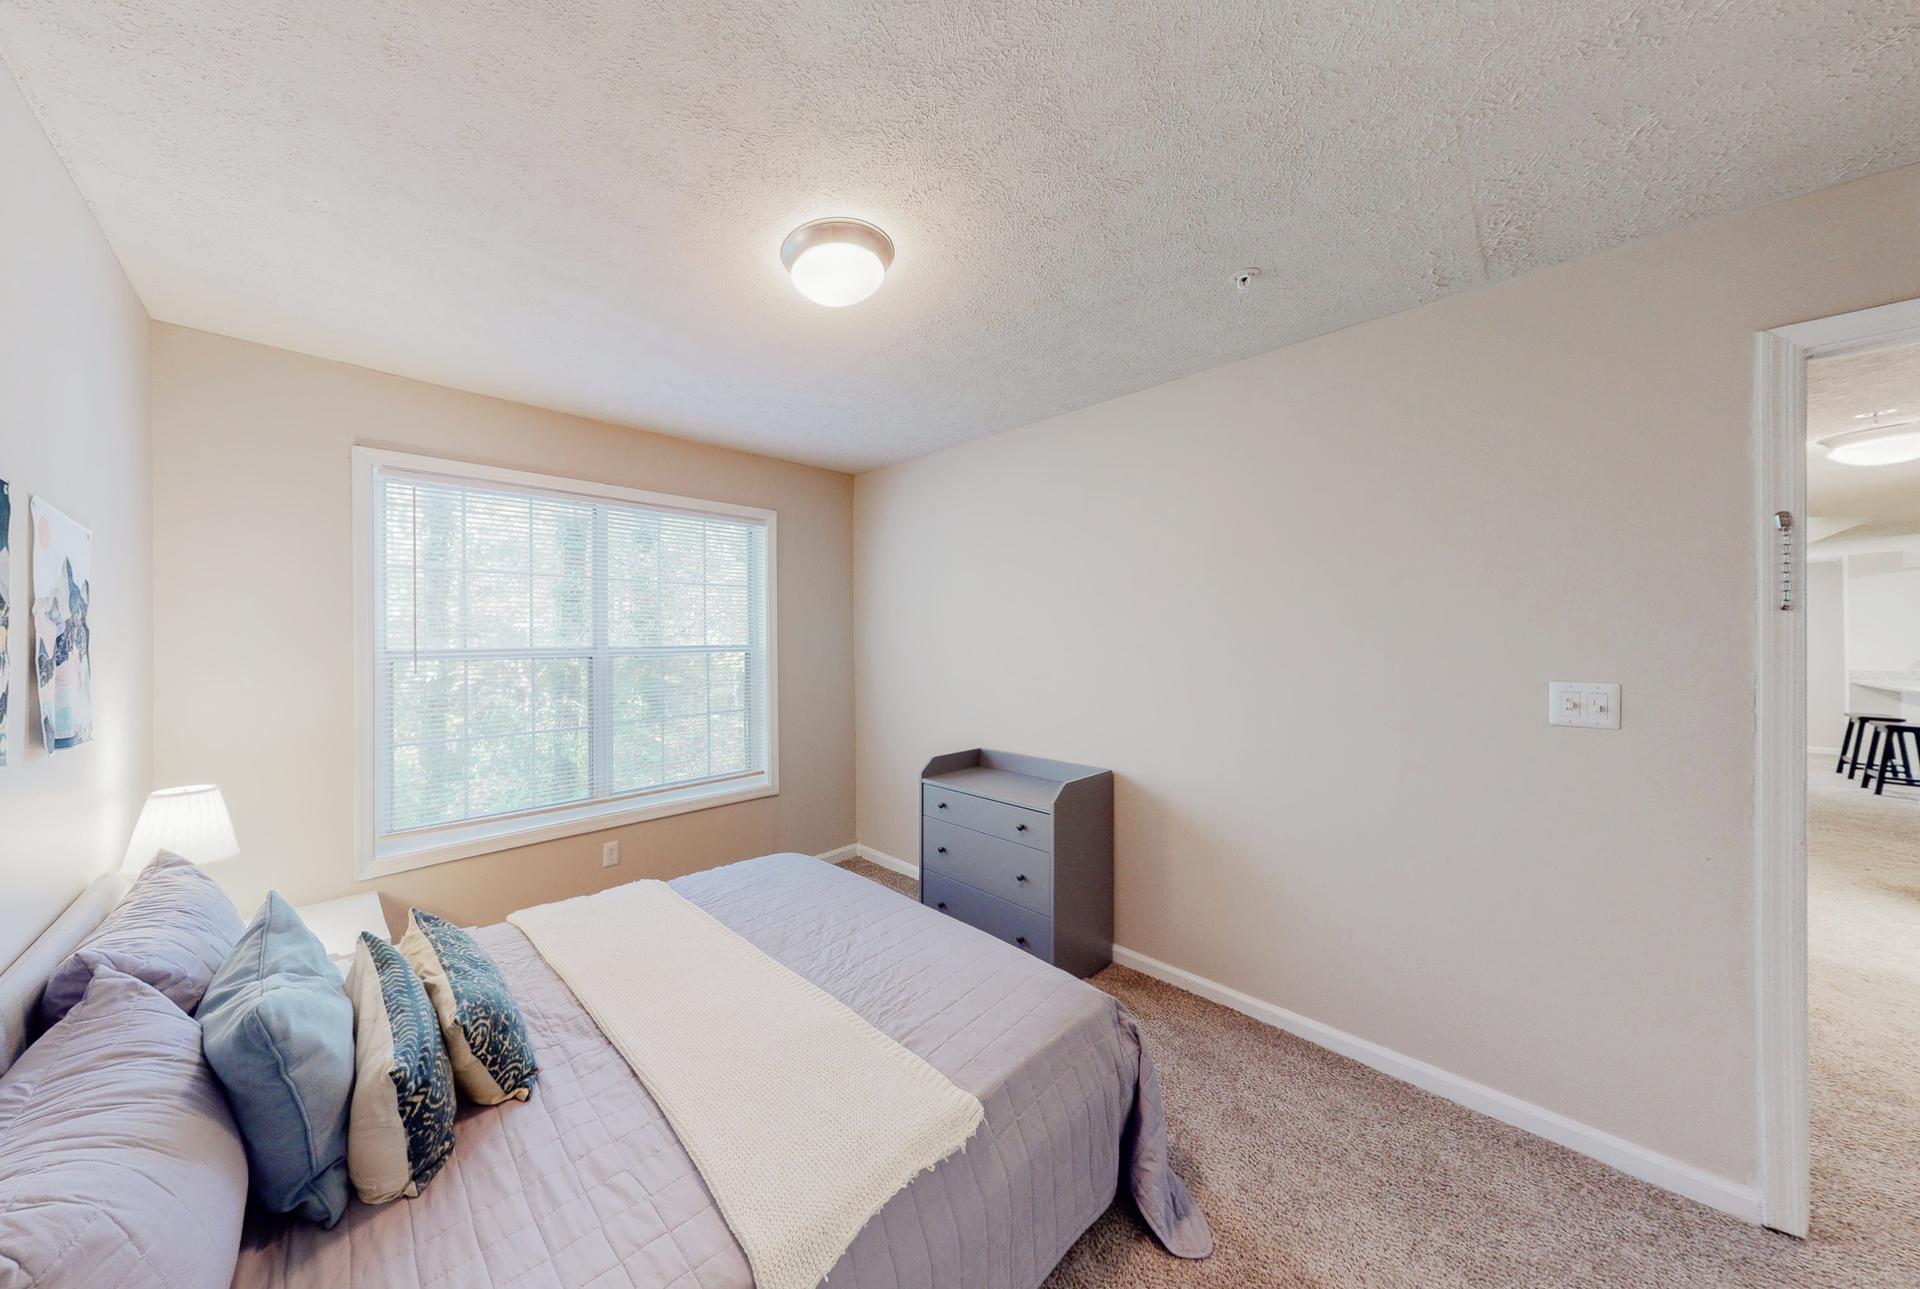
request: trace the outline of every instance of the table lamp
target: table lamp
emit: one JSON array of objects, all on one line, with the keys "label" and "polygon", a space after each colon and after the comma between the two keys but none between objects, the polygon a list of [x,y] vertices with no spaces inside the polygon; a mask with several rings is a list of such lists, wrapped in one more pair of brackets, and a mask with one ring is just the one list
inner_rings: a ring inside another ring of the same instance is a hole
[{"label": "table lamp", "polygon": [[236,855],[239,849],[226,803],[219,788],[208,783],[163,789],[152,793],[143,807],[123,859],[122,871],[139,870],[161,850],[172,852],[196,864],[206,864]]}]

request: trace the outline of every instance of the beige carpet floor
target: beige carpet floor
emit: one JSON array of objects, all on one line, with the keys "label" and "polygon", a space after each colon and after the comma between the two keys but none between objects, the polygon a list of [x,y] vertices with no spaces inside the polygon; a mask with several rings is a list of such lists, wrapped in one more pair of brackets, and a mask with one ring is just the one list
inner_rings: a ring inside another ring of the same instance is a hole
[{"label": "beige carpet floor", "polygon": [[[1920,1045],[1915,1044],[1920,978],[1920,801],[1872,801],[1833,785],[1829,766],[1814,778],[1812,891],[1814,1104],[1813,1237],[1802,1242],[1744,1224],[1133,971],[1113,966],[1093,979],[1139,1015],[1162,1075],[1177,1167],[1190,1183],[1216,1234],[1217,1252],[1205,1262],[1183,1262],[1161,1252],[1124,1204],[1117,1204],[1078,1242],[1047,1283],[1050,1289],[1194,1289],[1219,1286],[1814,1286],[1920,1285]],[[848,868],[912,895],[914,882],[857,859]]]}]

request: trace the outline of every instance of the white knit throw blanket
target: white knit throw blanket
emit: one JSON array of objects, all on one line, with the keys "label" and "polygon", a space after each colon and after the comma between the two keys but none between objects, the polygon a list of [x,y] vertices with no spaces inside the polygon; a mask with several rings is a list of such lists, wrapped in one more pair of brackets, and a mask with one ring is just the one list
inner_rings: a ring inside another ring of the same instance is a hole
[{"label": "white knit throw blanket", "polygon": [[643,881],[510,914],[630,1065],[671,1124],[747,1257],[758,1289],[814,1289],[869,1219],[914,1178],[963,1146],[984,1119],[982,1105],[921,1058],[659,881]]}]

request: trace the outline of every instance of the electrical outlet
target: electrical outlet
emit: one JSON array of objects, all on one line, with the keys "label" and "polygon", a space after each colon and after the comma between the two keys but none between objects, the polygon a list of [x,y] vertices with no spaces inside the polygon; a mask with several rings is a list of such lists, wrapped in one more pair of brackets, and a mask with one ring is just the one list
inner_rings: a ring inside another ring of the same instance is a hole
[{"label": "electrical outlet", "polygon": [[604,842],[602,849],[601,863],[603,868],[608,868],[616,866],[620,863],[620,844],[618,840]]}]

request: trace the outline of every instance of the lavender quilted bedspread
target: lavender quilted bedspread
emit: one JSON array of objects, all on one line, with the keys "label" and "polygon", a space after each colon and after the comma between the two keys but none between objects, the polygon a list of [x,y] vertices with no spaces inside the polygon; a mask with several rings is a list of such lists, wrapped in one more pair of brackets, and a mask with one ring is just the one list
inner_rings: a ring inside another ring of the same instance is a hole
[{"label": "lavender quilted bedspread", "polygon": [[[804,855],[774,855],[688,876],[671,885],[771,956],[826,990],[983,1101],[987,1122],[962,1151],[912,1182],[865,1227],[827,1279],[834,1289],[1032,1289],[1125,1185],[1156,1236],[1181,1256],[1206,1256],[1212,1235],[1168,1163],[1159,1088],[1132,1016],[1115,999],[994,939],[873,883]],[[540,1081],[530,1102],[463,1110],[453,1158],[420,1198],[373,1208],[355,1203],[335,1230],[256,1218],[249,1224],[234,1289],[506,1289],[747,1289],[750,1269],[693,1165],[643,1086],[522,933],[503,923],[477,932],[519,999],[540,1061]]]}]

